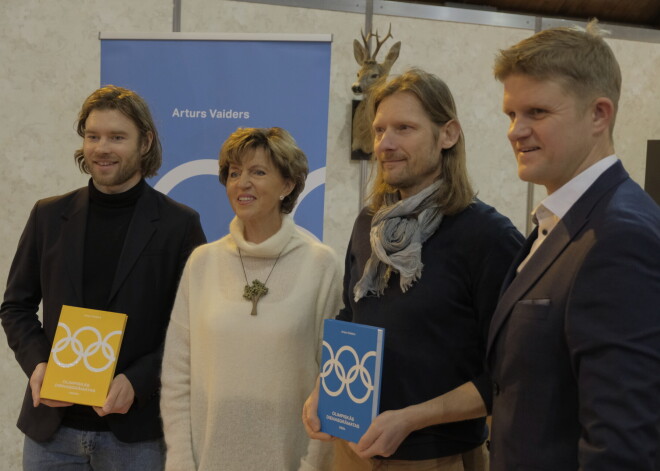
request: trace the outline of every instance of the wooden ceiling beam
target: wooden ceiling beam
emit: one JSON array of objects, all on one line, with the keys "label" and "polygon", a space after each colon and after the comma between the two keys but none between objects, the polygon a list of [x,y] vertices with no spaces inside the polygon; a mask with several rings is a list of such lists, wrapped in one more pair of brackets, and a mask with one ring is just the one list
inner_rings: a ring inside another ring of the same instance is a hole
[{"label": "wooden ceiling beam", "polygon": [[660,1],[656,0],[536,0],[453,0],[449,1],[429,0],[405,0],[411,3],[457,6],[461,4],[473,7],[483,6],[487,8],[509,13],[518,13],[539,16],[545,16],[573,18],[585,21],[591,18],[595,17],[604,22],[646,27],[649,28],[660,29]]}]

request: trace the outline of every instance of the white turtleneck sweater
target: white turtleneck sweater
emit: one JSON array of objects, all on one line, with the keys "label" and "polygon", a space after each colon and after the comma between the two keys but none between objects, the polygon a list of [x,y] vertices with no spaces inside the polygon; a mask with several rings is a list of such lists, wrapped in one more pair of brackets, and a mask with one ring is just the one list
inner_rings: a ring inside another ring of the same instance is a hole
[{"label": "white turtleneck sweater", "polygon": [[[326,443],[308,439],[301,421],[302,405],[313,388],[319,369],[320,341],[323,320],[337,314],[341,300],[341,268],[333,251],[296,227],[291,216],[284,216],[281,230],[259,245],[244,240],[242,222],[236,218],[230,223],[230,234],[215,242],[198,247],[189,258],[180,283],[167,334],[163,361],[161,406],[167,450],[166,470],[171,471],[207,470],[280,471],[304,469],[328,469],[329,447]],[[252,303],[243,298],[245,279],[238,248],[241,252],[248,281],[259,279],[264,283],[280,252],[280,257],[266,285],[269,291],[258,303],[257,316],[250,316]]]}]

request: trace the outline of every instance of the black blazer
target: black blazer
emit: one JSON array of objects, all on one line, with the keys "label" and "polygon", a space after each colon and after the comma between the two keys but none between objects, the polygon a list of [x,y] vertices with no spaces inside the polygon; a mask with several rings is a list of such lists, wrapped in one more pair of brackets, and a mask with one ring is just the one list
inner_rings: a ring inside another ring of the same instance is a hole
[{"label": "black blazer", "polygon": [[630,178],[619,161],[602,174],[560,221],[518,275],[514,271],[526,255],[536,234],[529,238],[508,274],[504,290],[491,322],[487,351],[487,359],[494,383],[491,459],[491,471],[539,470],[558,471],[658,470],[660,462],[660,208]]},{"label": "black blazer", "polygon": [[[109,299],[109,310],[128,314],[128,320],[115,374],[125,373],[135,390],[135,401],[128,413],[107,415],[108,424],[118,439],[129,443],[162,437],[159,409],[160,372],[163,343],[179,279],[186,261],[193,248],[205,241],[198,213],[147,186],[137,202],[118,263]],[[38,363],[47,361],[62,305],[82,306],[84,236],[89,202],[88,187],[64,195],[41,200],[35,204],[21,238],[10,271],[0,315],[9,344],[28,379]],[[64,413],[64,408],[33,407],[28,384],[17,426],[27,435],[38,442],[48,440],[59,427]],[[37,314],[39,304],[43,299],[42,324]]]}]

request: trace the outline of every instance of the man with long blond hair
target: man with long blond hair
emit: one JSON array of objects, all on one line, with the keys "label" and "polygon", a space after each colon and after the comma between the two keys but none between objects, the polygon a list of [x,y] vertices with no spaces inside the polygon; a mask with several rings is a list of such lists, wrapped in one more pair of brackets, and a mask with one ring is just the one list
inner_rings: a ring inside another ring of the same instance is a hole
[{"label": "man with long blond hair", "polygon": [[[381,412],[357,444],[336,440],[334,469],[344,471],[381,469],[400,470],[486,471],[489,465],[484,443],[487,436],[486,410],[491,398],[490,381],[484,370],[486,333],[504,274],[523,239],[509,220],[475,197],[466,170],[464,139],[452,96],[442,79],[415,68],[381,85],[373,94],[373,130],[377,173],[370,206],[362,211],[355,224],[346,259],[343,308],[337,319],[386,328],[380,406]],[[311,438],[331,439],[321,431],[317,415],[318,390],[307,400],[302,419]]]},{"label": "man with long blond hair", "polygon": [[487,354],[495,389],[491,446],[492,471],[530,470],[635,471],[660,470],[660,252],[660,208],[629,176],[615,153],[612,135],[621,88],[621,73],[615,56],[604,40],[595,20],[584,29],[558,28],[542,31],[503,51],[496,58],[494,73],[504,86],[503,112],[511,119],[508,134],[516,158],[519,179],[545,186],[548,195],[533,212],[538,226],[529,237],[505,281],[505,289],[492,320]]}]

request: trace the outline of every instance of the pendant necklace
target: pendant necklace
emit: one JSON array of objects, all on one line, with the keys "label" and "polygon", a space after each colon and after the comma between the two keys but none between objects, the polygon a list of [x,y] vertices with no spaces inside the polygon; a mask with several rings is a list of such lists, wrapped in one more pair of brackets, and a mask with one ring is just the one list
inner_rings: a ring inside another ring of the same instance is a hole
[{"label": "pendant necklace", "polygon": [[265,296],[269,291],[266,285],[279,259],[284,248],[279,253],[264,283],[257,279],[253,280],[251,286],[248,282],[240,248],[238,248],[239,255],[246,283],[244,289],[243,298],[252,302],[252,307],[251,316],[257,316],[257,304],[261,297]]}]

